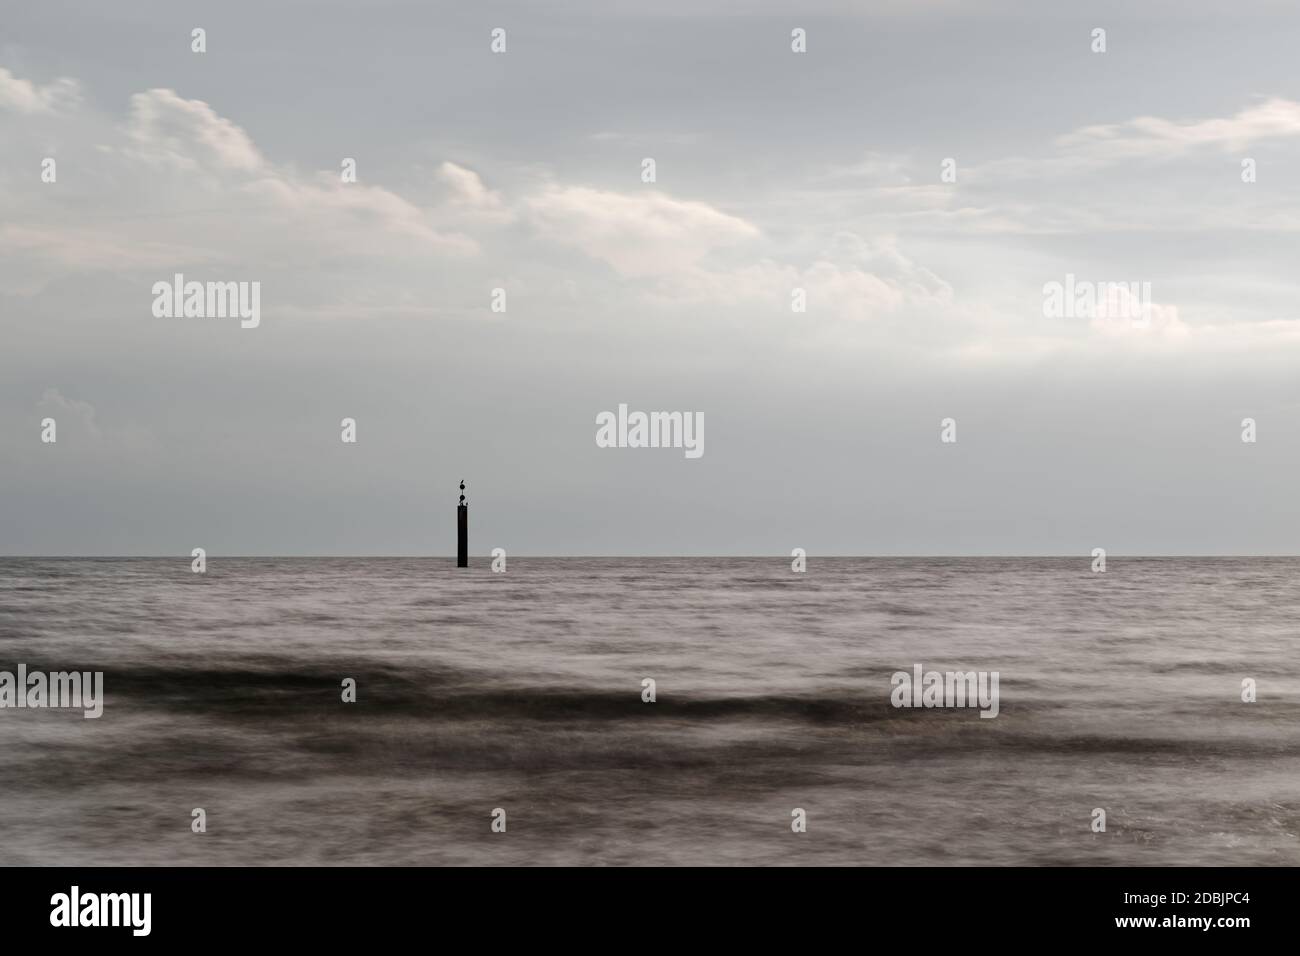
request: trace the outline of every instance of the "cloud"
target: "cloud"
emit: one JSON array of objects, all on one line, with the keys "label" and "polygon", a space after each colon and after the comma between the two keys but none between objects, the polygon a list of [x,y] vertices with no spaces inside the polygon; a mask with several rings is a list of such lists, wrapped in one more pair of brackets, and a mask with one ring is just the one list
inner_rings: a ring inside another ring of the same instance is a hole
[{"label": "cloud", "polygon": [[128,135],[135,148],[135,155],[150,163],[171,163],[186,169],[205,167],[220,170],[254,172],[264,169],[265,162],[250,138],[240,127],[220,116],[205,101],[184,99],[170,89],[154,89],[132,96]]},{"label": "cloud", "polygon": [[1125,282],[1112,285],[1108,292],[1109,300],[1098,303],[1097,314],[1092,317],[1089,324],[1092,329],[1104,335],[1119,336],[1143,335],[1176,338],[1188,336],[1189,327],[1180,320],[1178,306],[1142,300],[1140,296],[1133,295]]},{"label": "cloud", "polygon": [[487,188],[479,174],[471,169],[448,161],[442,163],[437,172],[437,177],[447,190],[447,208],[440,210],[440,215],[444,215],[451,221],[470,224],[499,225],[515,221],[516,215],[499,192]]},{"label": "cloud", "polygon": [[1137,158],[1170,157],[1197,147],[1220,147],[1231,152],[1264,139],[1300,136],[1300,103],[1275,96],[1226,118],[1214,118],[1189,122],[1178,122],[1151,116],[1138,117],[1118,124],[1088,126],[1059,137],[1055,144],[1062,150],[1079,151],[1096,160],[1115,162]]},{"label": "cloud", "polygon": [[715,249],[759,238],[760,229],[745,220],[723,212],[703,202],[679,200],[658,192],[630,195],[584,187],[551,186],[526,202],[537,231],[551,241],[576,246],[589,256],[604,261],[624,276],[636,277],[660,275],[691,268]]},{"label": "cloud", "polygon": [[499,194],[487,190],[479,174],[472,170],[451,162],[443,162],[438,171],[439,178],[450,188],[456,200],[473,206],[499,208],[502,204]]},{"label": "cloud", "polygon": [[653,295],[660,303],[691,302],[759,309],[789,314],[793,290],[804,289],[807,301],[809,319],[829,318],[859,322],[879,319],[912,308],[927,309],[952,307],[954,292],[948,283],[898,251],[894,237],[882,236],[870,241],[852,232],[838,232],[807,264],[801,265],[765,258],[755,263],[728,269],[695,268],[666,278]]},{"label": "cloud", "polygon": [[66,398],[57,388],[47,388],[37,406],[39,414],[54,418],[65,435],[72,429],[97,441],[102,436],[95,419],[96,413],[94,408],[90,403]]},{"label": "cloud", "polygon": [[0,286],[25,292],[71,268],[93,267],[169,273],[173,268],[211,265],[258,275],[274,269],[292,270],[303,289],[313,288],[313,272],[340,286],[339,264],[378,259],[386,267],[431,257],[462,258],[478,254],[478,244],[467,236],[440,228],[433,211],[378,185],[341,182],[338,171],[305,172],[267,160],[247,132],[202,100],[188,99],[169,89],[152,89],[132,96],[125,121],[113,125],[83,113],[63,120],[63,150],[72,155],[95,155],[95,162],[77,164],[75,178],[64,164],[59,182],[35,191],[10,189],[0,194]]},{"label": "cloud", "polygon": [[[374,183],[341,183],[337,168],[306,172],[268,158],[244,129],[203,101],[157,87],[131,96],[126,117],[110,123],[85,112],[64,119],[72,144],[101,160],[78,167],[73,185],[0,194],[0,286],[31,293],[41,282],[87,266],[114,269],[134,284],[183,270],[267,280],[282,316],[470,316],[480,315],[484,289],[503,284],[559,321],[573,305],[580,277],[592,302],[607,293],[656,317],[693,308],[724,323],[768,321],[788,331],[792,289],[806,290],[808,311],[798,327],[840,336],[840,341],[931,349],[985,345],[989,353],[1076,347],[1078,330],[1044,329],[1018,299],[1022,276],[987,249],[944,242],[950,235],[1111,229],[1099,202],[1075,203],[1074,194],[982,179],[973,167],[960,167],[958,184],[910,183],[911,159],[870,153],[858,166],[825,167],[808,183],[733,211],[649,188],[621,191],[530,178],[511,189],[489,188],[482,170],[447,160],[436,167],[434,196],[418,202]],[[1209,144],[1300,130],[1300,105],[1274,98],[1227,119],[1181,124],[1147,119],[1084,129],[1055,141],[1049,159],[1092,163],[1118,142]],[[1142,335],[1113,323],[1092,326],[1094,338],[1115,341],[1190,338],[1213,317],[1198,303],[1191,326],[1158,305],[1154,327]],[[84,203],[41,201],[71,188],[96,198],[89,214]],[[1084,272],[1087,252],[1074,252],[1062,271]],[[580,274],[592,259],[612,270],[601,279]],[[1214,337],[1235,336],[1243,323],[1217,324]],[[1272,330],[1289,341],[1292,326],[1279,322]],[[916,248],[938,266],[922,266]]]},{"label": "cloud", "polygon": [[363,183],[345,183],[333,172],[303,176],[292,169],[268,163],[244,129],[219,115],[204,101],[184,99],[171,90],[157,89],[133,96],[127,134],[132,144],[127,156],[176,169],[184,174],[183,183],[192,184],[191,171],[206,170],[213,202],[221,203],[220,217],[228,220],[232,212],[277,236],[285,224],[294,228],[293,244],[319,251],[329,246],[345,248],[358,255],[394,255],[419,250],[457,255],[474,254],[478,246],[466,237],[439,233],[426,211],[388,189]]},{"label": "cloud", "polygon": [[53,113],[76,106],[80,101],[80,91],[78,83],[73,79],[62,77],[45,86],[39,86],[30,81],[15,76],[7,69],[0,67],[0,109],[28,115],[46,113]]},{"label": "cloud", "polygon": [[[1084,126],[1043,141],[1036,151],[958,162],[957,183],[939,184],[937,162],[870,154],[859,164],[833,167],[815,176],[804,202],[815,207],[822,222],[843,223],[867,216],[877,228],[901,235],[1034,236],[1076,237],[1103,248],[1101,237],[1118,232],[1248,231],[1256,233],[1300,231],[1300,201],[1286,189],[1269,189],[1279,171],[1300,160],[1300,102],[1273,95],[1227,116],[1184,121],[1146,115],[1111,124]],[[1267,158],[1260,158],[1260,186],[1242,183],[1240,162],[1247,148],[1269,143]],[[1207,176],[1215,178],[1224,188],[1207,188]],[[1158,254],[1163,246],[1154,243],[1146,252]],[[1186,201],[1189,191],[1195,191],[1196,202]]]},{"label": "cloud", "polygon": [[[82,113],[67,122],[68,139],[101,158],[68,182],[96,200],[90,216],[38,201],[44,194],[19,191],[0,199],[0,247],[9,261],[0,268],[0,287],[29,293],[68,270],[95,266],[145,278],[185,269],[272,278],[281,315],[421,313],[427,315],[462,314],[491,285],[561,289],[566,303],[574,301],[573,271],[578,254],[610,266],[617,295],[634,295],[633,303],[655,307],[687,305],[789,308],[791,289],[805,287],[818,318],[867,320],[916,306],[951,303],[952,287],[902,254],[892,238],[864,239],[849,231],[837,231],[810,250],[766,234],[753,220],[710,204],[646,188],[623,192],[548,180],[524,182],[512,196],[487,186],[480,170],[447,160],[435,168],[439,194],[420,204],[376,184],[341,182],[337,170],[304,173],[268,158],[244,129],[202,100],[187,98],[172,89],[154,88],[131,96],[126,117],[115,123]],[[491,262],[519,262],[507,276]],[[634,290],[616,289],[624,280],[634,280]],[[480,256],[484,243],[492,245],[492,257]],[[483,259],[470,271],[463,265],[473,258]],[[527,229],[503,229],[521,221]]]}]

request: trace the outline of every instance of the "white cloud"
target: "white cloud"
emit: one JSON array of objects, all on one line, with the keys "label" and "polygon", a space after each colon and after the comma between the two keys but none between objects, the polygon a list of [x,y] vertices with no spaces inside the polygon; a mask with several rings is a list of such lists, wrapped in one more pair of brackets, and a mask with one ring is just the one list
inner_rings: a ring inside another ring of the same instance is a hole
[{"label": "white cloud", "polygon": [[1058,138],[1055,145],[1064,150],[1079,151],[1094,159],[1113,162],[1133,158],[1168,157],[1196,147],[1216,146],[1233,151],[1264,139],[1300,136],[1300,104],[1277,96],[1245,109],[1230,117],[1178,122],[1151,116],[1138,117],[1119,124],[1087,126]]},{"label": "white cloud", "polygon": [[465,225],[498,225],[514,221],[516,215],[499,192],[487,188],[479,174],[472,169],[447,161],[438,168],[437,176],[446,188],[448,194],[446,208],[439,211],[450,221]]},{"label": "white cloud", "polygon": [[[1075,236],[1103,247],[1101,237],[1118,232],[1250,231],[1259,233],[1300,231],[1300,202],[1292,191],[1268,187],[1281,183],[1280,172],[1300,160],[1300,102],[1273,96],[1226,116],[1181,121],[1146,115],[1115,123],[1080,127],[1043,143],[1039,152],[959,162],[957,183],[940,184],[937,161],[870,155],[859,165],[835,167],[811,180],[814,187],[801,201],[815,208],[821,221],[842,224],[868,217],[875,228],[902,235],[933,234],[979,236]],[[1260,163],[1259,185],[1242,183],[1240,161],[1250,149],[1266,143],[1271,147]],[[1206,188],[1216,178],[1222,189]],[[1186,200],[1192,190],[1197,201]]]},{"label": "white cloud", "polygon": [[[596,302],[604,289],[634,309],[732,311],[727,322],[788,319],[792,289],[806,289],[809,309],[800,328],[832,328],[844,341],[906,343],[919,348],[986,346],[992,353],[1077,347],[1079,330],[1045,329],[1015,299],[1019,284],[988,251],[944,243],[951,233],[1026,232],[1094,228],[1055,195],[1025,190],[1022,198],[963,170],[959,185],[906,185],[909,162],[871,154],[861,166],[824,173],[807,193],[794,189],[753,203],[743,214],[647,188],[624,192],[551,182],[506,192],[488,187],[480,170],[448,161],[436,167],[435,198],[417,203],[377,184],[341,182],[337,168],[305,173],[267,158],[246,131],[205,103],[162,88],[133,95],[125,122],[108,123],[84,112],[64,119],[69,142],[98,161],[77,167],[75,186],[96,199],[92,214],[82,215],[76,204],[50,205],[40,191],[10,190],[0,196],[0,285],[29,292],[44,279],[89,266],[167,276],[180,263],[256,278],[272,270],[281,315],[478,315],[485,287],[559,290],[531,299],[575,301],[580,253],[613,269],[584,294]],[[1300,129],[1300,105],[1275,98],[1227,120],[1191,124],[1139,121],[1080,131],[1072,153],[1063,148],[1054,157],[1090,155],[1087,144],[1162,141],[1204,145]],[[1204,313],[1192,326],[1158,305],[1154,328],[1141,339],[1206,341]],[[1100,325],[1088,331],[1118,347],[1137,339],[1130,329]],[[938,270],[925,267],[901,238],[910,230]],[[1244,333],[1232,324],[1216,326],[1216,340]],[[1289,340],[1294,326],[1279,322],[1272,332]],[[520,221],[530,229],[501,228]],[[1081,206],[1101,216],[1093,201]]]},{"label": "white cloud", "polygon": [[800,288],[806,291],[808,319],[816,322],[822,319],[864,321],[883,318],[911,308],[929,309],[951,307],[953,291],[948,283],[899,252],[893,237],[881,237],[870,241],[852,232],[839,232],[806,266],[765,258],[753,264],[727,269],[696,268],[665,278],[653,295],[662,305],[677,301],[743,307],[790,314],[792,290]]},{"label": "white cloud", "polygon": [[184,168],[210,167],[219,170],[254,172],[264,167],[264,161],[251,139],[240,127],[220,116],[204,101],[184,99],[170,89],[153,89],[132,96],[128,134],[138,157],[153,163],[172,163]]},{"label": "white cloud", "polygon": [[88,402],[66,398],[57,388],[47,388],[37,406],[39,413],[54,418],[65,435],[74,427],[78,434],[83,434],[97,440],[101,433],[95,419],[96,413],[94,407]]},{"label": "white cloud", "polygon": [[[631,292],[637,304],[788,306],[792,287],[804,287],[817,307],[816,319],[872,319],[908,308],[951,303],[951,287],[901,254],[892,239],[867,240],[841,231],[810,251],[765,235],[753,221],[705,202],[680,198],[649,188],[623,192],[551,182],[509,196],[487,186],[479,170],[447,160],[435,169],[442,196],[422,206],[378,185],[341,182],[335,170],[304,174],[267,158],[246,131],[208,104],[165,88],[132,95],[126,121],[116,125],[80,115],[68,127],[102,158],[90,168],[78,168],[77,187],[97,197],[94,215],[59,216],[27,194],[26,207],[9,210],[0,196],[0,250],[12,253],[0,285],[31,292],[44,278],[87,266],[167,275],[179,263],[251,274],[275,269],[286,278],[275,286],[283,314],[383,314],[420,307],[440,314],[482,297],[477,285],[507,278],[461,268],[437,281],[430,277],[443,258],[463,261],[488,243],[508,261],[528,263],[532,279],[573,299],[573,249],[614,269],[613,281],[654,279]],[[529,231],[501,229],[523,218]],[[509,278],[513,290],[525,279],[521,272]]]},{"label": "white cloud", "polygon": [[679,200],[658,192],[631,195],[583,187],[552,186],[526,202],[537,230],[550,241],[574,245],[590,256],[606,262],[622,275],[635,277],[660,275],[690,268],[714,250],[760,237],[760,231],[752,224],[702,202]]},{"label": "white cloud", "polygon": [[1091,319],[1089,324],[1092,329],[1105,335],[1118,336],[1158,336],[1176,338],[1188,335],[1189,327],[1180,320],[1178,306],[1153,302],[1143,303],[1140,298],[1132,295],[1125,283],[1115,285],[1112,293],[1115,301],[1098,310],[1098,314]]},{"label": "white cloud", "polygon": [[500,207],[502,198],[496,193],[488,190],[477,172],[451,162],[443,162],[439,168],[438,174],[440,179],[449,186],[456,200],[475,206]]},{"label": "white cloud", "polygon": [[75,106],[80,100],[79,86],[75,80],[64,77],[44,86],[39,86],[30,81],[15,76],[7,69],[0,67],[0,110],[7,110],[22,114],[52,113]]},{"label": "white cloud", "polygon": [[[0,248],[7,268],[0,268],[0,286],[25,292],[70,268],[102,267],[123,270],[169,270],[183,262],[252,271],[293,269],[309,284],[313,271],[335,276],[338,263],[369,259],[391,264],[435,257],[464,258],[480,251],[476,242],[463,234],[441,230],[432,211],[377,185],[342,182],[337,171],[304,173],[268,160],[245,131],[201,100],[187,99],[168,89],[154,89],[132,96],[126,122],[114,126],[84,113],[65,119],[61,137],[69,153],[95,154],[95,162],[78,164],[72,177],[64,164],[59,184],[46,190],[6,190],[0,194]],[[64,190],[95,198],[87,214],[73,213],[73,206],[48,202]]]}]

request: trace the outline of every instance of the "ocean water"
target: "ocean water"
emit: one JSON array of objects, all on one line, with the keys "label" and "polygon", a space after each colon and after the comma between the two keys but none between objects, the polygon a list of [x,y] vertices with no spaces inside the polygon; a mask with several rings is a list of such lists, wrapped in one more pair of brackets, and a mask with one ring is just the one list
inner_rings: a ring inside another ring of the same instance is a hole
[{"label": "ocean water", "polygon": [[[1090,559],[816,559],[804,575],[791,573],[788,559],[510,559],[508,573],[455,569],[448,559],[210,559],[206,575],[192,574],[188,559],[0,559],[0,670],[104,670],[104,716],[86,721],[79,711],[0,709],[0,864],[574,864],[595,865],[1300,864],[1300,559],[1110,559],[1106,574],[1090,573]],[[924,669],[999,671],[1000,716],[982,720],[975,709],[896,709],[889,704],[892,672]],[[1258,702],[1241,702],[1241,681],[1257,680]],[[358,702],[342,703],[341,681],[356,679]],[[207,833],[190,832],[194,807],[206,810]],[[794,807],[807,811],[807,833],[790,831]],[[657,702],[641,701],[642,679],[656,680]],[[493,809],[506,810],[507,832],[491,832]],[[1106,833],[1090,830],[1095,807],[1107,811]]]}]

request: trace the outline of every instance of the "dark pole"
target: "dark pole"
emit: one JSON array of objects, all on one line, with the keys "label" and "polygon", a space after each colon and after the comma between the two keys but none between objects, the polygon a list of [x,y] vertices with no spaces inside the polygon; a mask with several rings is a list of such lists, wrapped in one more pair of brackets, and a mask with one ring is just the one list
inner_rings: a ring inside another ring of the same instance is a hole
[{"label": "dark pole", "polygon": [[458,527],[458,545],[457,568],[468,568],[468,510],[464,493],[465,485],[463,479],[460,483],[460,502],[457,509]]}]

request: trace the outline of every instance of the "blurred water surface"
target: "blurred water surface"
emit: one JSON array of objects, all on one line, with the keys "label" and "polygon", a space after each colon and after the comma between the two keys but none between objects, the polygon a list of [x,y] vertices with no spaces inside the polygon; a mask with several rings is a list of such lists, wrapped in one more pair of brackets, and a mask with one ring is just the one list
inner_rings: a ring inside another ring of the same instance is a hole
[{"label": "blurred water surface", "polygon": [[[188,559],[0,559],[0,670],[104,670],[107,704],[99,721],[68,711],[0,710],[0,864],[1300,864],[1300,558],[1111,559],[1107,573],[1093,574],[1088,559],[811,559],[807,574],[792,574],[788,559],[511,559],[506,575],[435,559],[210,559],[206,575],[192,574]],[[989,721],[972,710],[896,710],[889,705],[890,675],[920,662],[928,669],[1000,671],[1001,716]],[[1259,702],[1240,702],[1242,678],[1258,680]],[[507,809],[507,834],[489,832],[493,808]],[[208,833],[190,833],[193,807],[206,809]],[[807,810],[808,833],[790,832],[793,807]],[[1092,808],[1107,809],[1107,833],[1090,832]],[[358,703],[341,703],[343,678],[357,680]],[[657,681],[657,703],[641,702],[641,681]]]}]

